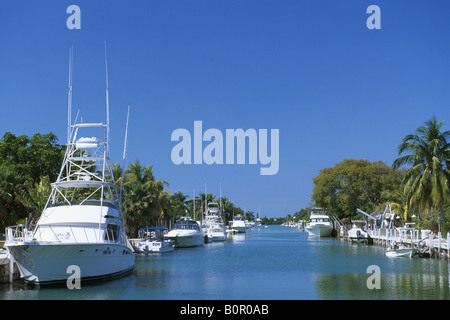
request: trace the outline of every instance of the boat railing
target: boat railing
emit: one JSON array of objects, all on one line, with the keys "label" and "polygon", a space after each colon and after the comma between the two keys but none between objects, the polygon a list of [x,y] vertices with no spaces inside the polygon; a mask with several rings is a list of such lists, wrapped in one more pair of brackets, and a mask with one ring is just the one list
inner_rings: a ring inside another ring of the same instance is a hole
[{"label": "boat railing", "polygon": [[33,230],[35,226],[34,225],[26,224],[19,224],[21,225],[11,226],[6,228],[5,233],[6,235],[5,244],[11,243],[32,241],[33,235]]},{"label": "boat railing", "polygon": [[98,225],[86,226],[68,225],[47,225],[35,227],[34,225],[19,225],[6,228],[6,237],[5,244],[29,242],[61,243],[121,243],[125,241],[119,231],[101,228],[99,229]]}]

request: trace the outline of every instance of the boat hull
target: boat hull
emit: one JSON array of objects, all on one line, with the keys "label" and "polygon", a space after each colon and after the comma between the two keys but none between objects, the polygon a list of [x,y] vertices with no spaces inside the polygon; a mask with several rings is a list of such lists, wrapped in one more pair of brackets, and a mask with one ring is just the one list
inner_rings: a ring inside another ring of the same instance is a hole
[{"label": "boat hull", "polygon": [[363,237],[350,237],[350,240],[354,243],[363,243],[367,241],[367,239]]},{"label": "boat hull", "polygon": [[25,281],[42,285],[47,284],[66,282],[73,273],[68,266],[76,266],[79,268],[81,281],[88,280],[103,279],[120,276],[128,273],[133,270],[135,263],[135,255],[128,247],[117,244],[47,244],[25,243],[23,244],[17,244],[7,247],[14,259],[18,267],[21,276]]},{"label": "boat hull", "polygon": [[203,233],[206,234],[209,239],[211,239],[212,242],[216,242],[225,241],[227,237],[227,232],[224,230],[215,230],[207,229],[208,228],[204,229]]},{"label": "boat hull", "polygon": [[353,229],[349,230],[348,235],[349,239],[354,243],[363,243],[367,241],[368,239],[368,233],[363,230],[359,228],[351,228]]},{"label": "boat hull", "polygon": [[410,248],[405,248],[407,249],[398,249],[390,250],[386,251],[386,256],[389,257],[403,257],[412,258],[415,254],[415,250]]},{"label": "boat hull", "polygon": [[213,242],[216,242],[225,241],[227,237],[226,233],[222,233],[214,234],[214,233],[210,235],[207,236],[211,236]]},{"label": "boat hull", "polygon": [[241,233],[246,233],[246,229],[248,228],[245,227],[237,226],[233,226],[233,228],[236,232]]},{"label": "boat hull", "polygon": [[314,225],[312,226],[307,226],[306,229],[309,235],[309,236],[316,237],[328,237],[330,236],[332,231],[332,227],[328,225]]},{"label": "boat hull", "polygon": [[176,235],[166,235],[166,238],[172,240],[175,248],[183,248],[201,246],[204,244],[205,240],[205,236],[203,234],[187,235],[180,234]]},{"label": "boat hull", "polygon": [[161,253],[170,252],[174,250],[174,245],[172,240],[167,240],[163,241],[147,241],[139,242],[136,247],[135,251],[138,253],[146,253],[144,254],[153,253]]}]

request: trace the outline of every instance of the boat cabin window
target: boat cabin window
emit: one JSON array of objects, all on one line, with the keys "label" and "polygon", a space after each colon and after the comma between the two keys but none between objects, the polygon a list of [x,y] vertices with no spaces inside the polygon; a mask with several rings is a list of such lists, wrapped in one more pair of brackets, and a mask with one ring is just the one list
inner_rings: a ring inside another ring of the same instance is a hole
[{"label": "boat cabin window", "polygon": [[311,222],[329,222],[329,219],[327,218],[315,218],[311,219]]},{"label": "boat cabin window", "polygon": [[117,225],[112,224],[108,224],[106,229],[105,232],[104,240],[112,241],[116,241],[118,238],[119,230],[119,226]]}]

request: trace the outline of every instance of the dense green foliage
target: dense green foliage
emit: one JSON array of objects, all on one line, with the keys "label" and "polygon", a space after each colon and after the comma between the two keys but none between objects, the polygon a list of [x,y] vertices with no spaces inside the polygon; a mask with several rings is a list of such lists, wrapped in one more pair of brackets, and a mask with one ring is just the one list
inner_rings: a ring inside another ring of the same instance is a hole
[{"label": "dense green foliage", "polygon": [[355,216],[357,208],[372,212],[389,201],[397,202],[401,201],[401,189],[402,172],[392,168],[380,161],[372,162],[365,160],[346,159],[333,167],[320,170],[319,176],[313,178],[314,186],[312,198],[315,202],[316,206],[326,208],[337,215],[341,218]]},{"label": "dense green foliage", "polygon": [[29,137],[22,135],[18,137],[10,132],[6,132],[0,142],[0,166],[7,166],[13,168],[27,179],[34,183],[39,183],[42,176],[48,176],[51,181],[56,180],[60,169],[65,149],[64,146],[59,145],[56,135],[50,132],[44,135],[37,133]]},{"label": "dense green foliage", "polygon": [[23,135],[18,137],[7,131],[0,141],[0,226],[2,231],[7,226],[12,225],[23,219],[28,218],[31,220],[43,209],[50,191],[50,179],[56,179],[61,165],[64,147],[58,144],[58,138],[52,133],[42,135],[38,133],[30,137]]}]

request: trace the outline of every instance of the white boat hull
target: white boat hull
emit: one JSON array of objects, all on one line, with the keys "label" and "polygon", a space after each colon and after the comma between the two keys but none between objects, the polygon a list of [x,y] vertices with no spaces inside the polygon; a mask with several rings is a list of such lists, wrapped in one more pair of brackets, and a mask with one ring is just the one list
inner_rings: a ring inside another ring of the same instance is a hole
[{"label": "white boat hull", "polygon": [[386,252],[386,256],[389,257],[407,257],[412,258],[415,254],[415,250],[410,248],[404,248],[406,249],[401,249],[387,250]]},{"label": "white boat hull", "polygon": [[306,229],[309,235],[313,237],[328,237],[330,236],[332,231],[332,227],[328,225],[315,225],[311,226],[307,226]]},{"label": "white boat hull", "polygon": [[46,284],[64,282],[74,273],[68,267],[74,265],[79,267],[81,280],[89,280],[107,278],[118,276],[129,273],[133,270],[135,263],[135,255],[127,246],[116,244],[47,244],[25,243],[19,245],[15,244],[7,247],[10,251],[18,267],[21,276],[25,281],[38,284]]},{"label": "white boat hull", "polygon": [[368,240],[368,233],[363,230],[359,228],[353,228],[349,230],[348,235],[350,240],[355,243],[362,243]]},{"label": "white boat hull", "polygon": [[207,227],[202,229],[203,234],[206,234],[208,238],[210,238],[212,242],[214,242],[225,241],[227,237],[227,232],[224,227],[218,228],[216,228],[212,227],[208,228]]},{"label": "white boat hull", "polygon": [[206,234],[209,239],[213,242],[225,241],[227,237],[227,231],[224,229],[226,228],[203,228],[202,230],[203,234]]},{"label": "white boat hull", "polygon": [[237,226],[233,226],[233,228],[236,232],[241,233],[246,233],[247,227]]},{"label": "white boat hull", "polygon": [[227,237],[225,232],[220,234],[212,234],[211,237],[213,242],[225,241]]},{"label": "white boat hull", "polygon": [[144,254],[153,253],[159,253],[172,252],[174,249],[174,245],[172,240],[167,240],[163,241],[147,241],[139,242],[136,247],[135,251],[138,253],[146,253]]},{"label": "white boat hull", "polygon": [[165,236],[167,239],[171,239],[174,243],[174,247],[177,248],[181,248],[192,247],[201,246],[204,244],[205,240],[205,236],[202,234],[181,234],[171,235],[169,234]]}]

